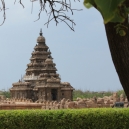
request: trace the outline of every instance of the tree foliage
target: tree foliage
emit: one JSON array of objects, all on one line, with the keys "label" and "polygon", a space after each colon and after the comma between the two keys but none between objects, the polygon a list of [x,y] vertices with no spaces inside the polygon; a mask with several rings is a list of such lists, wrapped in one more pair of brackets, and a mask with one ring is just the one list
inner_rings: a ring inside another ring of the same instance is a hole
[{"label": "tree foliage", "polygon": [[128,27],[123,25],[122,23],[123,23],[128,16],[129,11],[129,7],[126,7],[125,3],[124,5],[125,0],[105,0],[107,1],[103,0],[84,0],[84,3],[85,7],[89,8],[90,7],[94,6],[101,14],[104,20],[104,23],[107,24],[109,22],[118,23],[115,28],[116,28],[116,32],[120,34],[121,36],[125,36],[126,34],[127,29],[128,31]]},{"label": "tree foliage", "polygon": [[6,98],[10,98],[11,96],[10,91],[3,91],[1,94],[5,96]]},{"label": "tree foliage", "polygon": [[[89,91],[84,91],[77,89],[79,90],[74,90],[73,93],[73,100],[76,100],[78,98],[76,97],[83,98],[92,98],[96,96],[97,97],[101,97],[101,98],[105,96],[111,96],[113,93],[113,91],[105,91],[101,92]],[[116,91],[118,94],[119,97],[122,93],[125,97],[126,96],[124,90],[117,90],[119,91]]]}]

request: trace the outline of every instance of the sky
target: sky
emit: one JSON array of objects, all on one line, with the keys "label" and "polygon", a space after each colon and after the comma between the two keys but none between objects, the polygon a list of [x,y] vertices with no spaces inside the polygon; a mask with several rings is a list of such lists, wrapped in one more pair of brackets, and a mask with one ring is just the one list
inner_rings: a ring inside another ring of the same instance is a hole
[{"label": "sky", "polygon": [[[86,90],[93,91],[115,91],[123,89],[120,82],[112,61],[104,27],[103,20],[100,13],[94,8],[86,9],[83,5],[83,1],[77,2],[79,1],[73,2],[72,0],[72,8],[83,9],[82,11],[74,11],[74,15],[68,14],[74,21],[77,25],[74,27],[75,31],[70,30],[68,26],[62,22],[60,22],[57,27],[54,21],[50,22],[49,26],[44,25],[47,21],[48,17],[45,12],[42,12],[40,20],[33,22],[38,18],[39,8],[39,3],[35,2],[33,5],[33,11],[31,14],[31,9],[32,5],[30,1],[23,0],[24,8],[18,3],[18,0],[14,5],[14,1],[5,0],[7,9],[6,12],[6,20],[4,24],[0,28],[0,75],[0,90],[7,90],[12,87],[12,83],[16,82],[25,74],[26,66],[30,61],[31,54],[36,44],[36,40],[39,35],[40,28],[42,28],[43,34],[46,40],[46,44],[49,46],[51,53],[52,51],[53,62],[56,63],[57,73],[59,73],[61,77],[61,82],[69,82],[76,89]],[[0,11],[0,24],[2,21],[3,15]]]}]

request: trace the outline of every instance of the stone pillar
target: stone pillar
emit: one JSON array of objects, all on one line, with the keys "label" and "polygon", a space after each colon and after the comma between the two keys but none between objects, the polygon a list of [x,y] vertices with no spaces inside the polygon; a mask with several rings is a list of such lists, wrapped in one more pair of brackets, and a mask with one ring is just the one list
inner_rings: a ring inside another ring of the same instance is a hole
[{"label": "stone pillar", "polygon": [[49,89],[51,88],[47,89],[47,100],[51,101],[52,100],[51,97],[51,89]]},{"label": "stone pillar", "polygon": [[12,99],[13,97],[13,92],[10,92],[11,96]]},{"label": "stone pillar", "polygon": [[24,94],[24,98],[27,98],[27,92],[25,90]]},{"label": "stone pillar", "polygon": [[25,91],[23,91],[22,94],[22,98],[25,98]]},{"label": "stone pillar", "polygon": [[61,99],[61,88],[58,88],[57,95],[57,101],[59,102]]},{"label": "stone pillar", "polygon": [[19,91],[17,91],[17,99],[19,99]]},{"label": "stone pillar", "polygon": [[46,100],[46,98],[45,89],[43,87],[42,92],[42,99],[45,100]]},{"label": "stone pillar", "polygon": [[27,100],[30,96],[30,92],[31,91],[27,90],[27,98],[26,96]]},{"label": "stone pillar", "polygon": [[18,98],[22,98],[22,91],[20,91],[20,97]]},{"label": "stone pillar", "polygon": [[15,91],[15,98],[17,98],[17,91]]}]

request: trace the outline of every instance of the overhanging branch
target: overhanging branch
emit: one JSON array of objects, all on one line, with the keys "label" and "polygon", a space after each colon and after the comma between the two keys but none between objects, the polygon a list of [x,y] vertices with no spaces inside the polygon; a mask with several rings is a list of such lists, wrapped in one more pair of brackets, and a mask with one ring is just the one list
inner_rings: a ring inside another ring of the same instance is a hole
[{"label": "overhanging branch", "polygon": [[1,0],[0,12],[4,13],[3,14],[3,20],[1,24],[0,25],[0,26],[4,24],[6,17],[6,13],[5,12],[6,8],[5,7],[5,1],[3,0]]},{"label": "overhanging branch", "polygon": [[[48,16],[48,20],[45,24],[48,28],[49,23],[53,20],[56,22],[56,26],[59,22],[63,22],[67,25],[68,25],[69,28],[74,31],[74,25],[76,25],[74,21],[75,20],[73,20],[67,15],[65,14],[71,12],[72,16],[73,15],[73,11],[78,10],[76,11],[80,11],[81,10],[73,9],[72,9],[71,5],[71,1],[69,0],[30,0],[31,3],[32,1],[32,7],[31,14],[33,10],[33,3],[37,1],[39,1],[40,7],[39,13],[38,15],[38,19],[35,21],[39,20],[41,15],[42,11],[45,11],[46,12]],[[3,12],[3,17],[4,17],[3,21],[1,25],[5,22],[6,16],[5,9],[6,11],[5,5],[5,1],[3,0],[1,0],[1,4],[0,11]],[[22,0],[19,0],[19,2],[22,6],[24,9],[24,6],[22,2]],[[48,6],[50,10],[48,13],[47,5],[48,5]],[[16,3],[16,0],[15,1],[14,3]]]}]

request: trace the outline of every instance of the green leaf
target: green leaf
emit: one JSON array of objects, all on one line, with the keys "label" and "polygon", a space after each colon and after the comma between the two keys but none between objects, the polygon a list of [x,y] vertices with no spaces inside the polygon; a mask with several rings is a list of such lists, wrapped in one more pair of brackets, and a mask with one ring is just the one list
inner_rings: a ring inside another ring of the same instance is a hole
[{"label": "green leaf", "polygon": [[89,4],[93,5],[95,4],[94,0],[84,0],[84,3],[91,3]]},{"label": "green leaf", "polygon": [[89,9],[89,8],[94,7],[89,3],[84,3],[84,6]]},{"label": "green leaf", "polygon": [[114,16],[110,21],[111,22],[120,22],[120,23],[124,22],[125,18],[120,15],[119,12],[116,12]]},{"label": "green leaf", "polygon": [[126,0],[94,0],[98,10],[100,11],[103,17],[104,21],[105,24],[111,21],[116,22],[123,22],[124,18],[122,18],[119,14],[119,8],[117,7],[121,7],[122,3]]},{"label": "green leaf", "polygon": [[123,30],[120,30],[119,33],[121,36],[125,36],[126,34],[127,33]]},{"label": "green leaf", "polygon": [[84,3],[83,3],[86,8],[89,8],[95,5],[95,4],[94,0],[84,0]]}]

